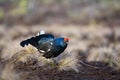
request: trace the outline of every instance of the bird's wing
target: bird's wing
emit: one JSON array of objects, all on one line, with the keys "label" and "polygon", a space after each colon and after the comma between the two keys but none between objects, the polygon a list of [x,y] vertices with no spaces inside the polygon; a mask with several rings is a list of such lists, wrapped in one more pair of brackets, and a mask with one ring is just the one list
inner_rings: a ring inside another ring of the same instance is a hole
[{"label": "bird's wing", "polygon": [[38,51],[41,53],[45,53],[43,54],[50,52],[52,48],[52,44],[51,46],[50,42],[45,42],[41,43],[38,47]]},{"label": "bird's wing", "polygon": [[42,39],[44,38],[45,40],[45,38],[50,39],[54,39],[54,36],[51,34],[44,34],[42,35],[37,36],[33,37],[32,37],[26,40],[24,40],[19,44],[23,47],[26,45],[30,44],[35,47],[37,48],[38,46],[38,42]]}]

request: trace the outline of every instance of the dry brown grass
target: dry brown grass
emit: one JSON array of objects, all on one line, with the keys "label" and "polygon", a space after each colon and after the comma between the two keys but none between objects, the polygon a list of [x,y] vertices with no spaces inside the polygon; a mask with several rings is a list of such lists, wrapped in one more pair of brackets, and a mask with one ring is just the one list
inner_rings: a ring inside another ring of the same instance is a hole
[{"label": "dry brown grass", "polygon": [[96,49],[96,48],[92,50],[91,50],[90,54],[87,59],[89,61],[100,61],[108,63],[110,67],[113,67],[117,69],[120,69],[120,56],[119,58],[120,54],[119,49],[115,49],[117,48],[113,49],[112,45],[111,47],[102,47],[97,50]]},{"label": "dry brown grass", "polygon": [[2,80],[21,80],[19,74],[20,73],[16,73],[13,67],[13,65],[8,64],[10,65],[7,64],[3,70],[1,76],[0,76]]},{"label": "dry brown grass", "polygon": [[78,57],[78,54],[76,52],[70,51],[72,52],[66,53],[61,54],[58,58],[59,58],[57,62],[58,62],[58,68],[61,70],[65,70],[66,71],[71,70],[75,70],[73,71],[79,72],[79,70],[80,66],[79,61],[77,57]]},{"label": "dry brown grass", "polygon": [[[83,26],[83,27],[72,25],[62,26],[64,25],[49,25],[49,27],[45,27],[37,25],[37,26],[31,27],[17,26],[18,27],[19,27],[18,33],[20,29],[20,34],[23,33],[20,36],[13,39],[12,39],[13,37],[12,34],[7,33],[10,38],[12,36],[9,41],[9,38],[8,41],[3,38],[0,41],[0,45],[1,43],[4,47],[1,51],[1,57],[7,61],[6,66],[0,72],[2,72],[2,74],[1,75],[3,80],[8,80],[14,78],[13,80],[24,80],[23,78],[19,79],[20,76],[25,77],[26,75],[29,77],[31,76],[26,74],[28,73],[25,71],[23,72],[25,72],[22,76],[22,71],[16,72],[15,66],[22,67],[23,69],[23,70],[27,68],[27,69],[32,70],[31,67],[32,66],[40,68],[41,69],[47,73],[47,71],[53,69],[51,70],[57,69],[57,71],[61,72],[63,71],[68,72],[72,70],[74,72],[79,72],[79,69],[83,66],[79,65],[80,60],[78,60],[77,56],[78,56],[80,52],[79,51],[84,52],[81,54],[84,54],[86,58],[87,55],[87,61],[99,61],[106,62],[111,66],[114,68],[119,69],[120,69],[120,51],[119,42],[117,43],[119,44],[115,45],[119,47],[112,48],[112,46],[100,46],[103,42],[107,41],[104,36],[105,34],[109,34],[110,33],[110,29],[105,27],[105,28],[99,26],[95,27],[90,26],[92,27]],[[62,53],[61,55],[54,59],[47,59],[41,56],[41,55],[34,47],[30,46],[30,45],[23,48],[19,45],[20,42],[28,37],[35,36],[39,30],[44,30],[49,33],[55,34],[57,36],[66,36],[70,38],[70,42],[67,49],[66,48],[66,52]],[[29,65],[29,63],[31,63],[34,61],[35,59],[37,63],[34,66],[34,64],[30,64],[30,66]],[[120,28],[116,28],[119,35],[119,32]],[[72,50],[76,50],[76,52],[69,52]],[[92,44],[94,45],[92,46],[88,46]],[[92,65],[88,65],[89,68],[89,66],[92,67]],[[25,29],[23,32],[21,31],[24,29]],[[39,69],[38,70],[37,72],[39,72]],[[9,73],[10,75],[6,74]],[[25,66],[22,65],[26,64],[25,65]],[[87,67],[87,64],[85,64],[86,65]],[[1,63],[0,65],[2,65]],[[30,68],[28,68],[29,66]],[[17,31],[16,32],[17,34]],[[16,37],[16,34],[15,35]],[[88,38],[85,38],[86,37]]]},{"label": "dry brown grass", "polygon": [[80,61],[77,59],[77,55],[79,54],[71,52],[69,53],[62,53],[61,55],[54,59],[47,59],[42,56],[34,47],[30,46],[27,46],[29,47],[25,47],[27,48],[18,52],[9,59],[9,64],[18,64],[19,62],[26,63],[29,61],[30,62],[32,62],[33,59],[36,59],[38,63],[37,62],[38,66],[49,68],[56,68],[57,66],[58,70],[64,70],[68,71],[69,70],[73,70],[77,72],[79,72],[78,67],[79,69],[79,65],[80,66],[78,62]]}]

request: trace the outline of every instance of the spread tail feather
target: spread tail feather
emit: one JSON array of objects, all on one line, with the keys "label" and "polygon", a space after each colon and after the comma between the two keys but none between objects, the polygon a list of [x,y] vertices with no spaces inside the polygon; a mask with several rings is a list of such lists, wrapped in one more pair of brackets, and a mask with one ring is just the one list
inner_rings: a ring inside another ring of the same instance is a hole
[{"label": "spread tail feather", "polygon": [[26,47],[24,46],[29,44],[30,43],[26,40],[25,40],[21,42],[20,41],[20,45],[23,47]]},{"label": "spread tail feather", "polygon": [[32,46],[37,47],[37,43],[39,39],[37,38],[39,37],[32,37],[32,38],[25,40],[24,40],[19,44],[23,47],[25,47],[25,45],[31,44]]}]

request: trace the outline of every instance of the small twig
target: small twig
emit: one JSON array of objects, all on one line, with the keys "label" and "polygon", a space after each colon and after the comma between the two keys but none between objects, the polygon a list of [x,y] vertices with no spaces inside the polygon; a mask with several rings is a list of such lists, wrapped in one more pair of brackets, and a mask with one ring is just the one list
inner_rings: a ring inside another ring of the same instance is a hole
[{"label": "small twig", "polygon": [[98,67],[94,66],[88,64],[83,62],[84,61],[81,61],[79,62],[89,67],[95,68],[99,68]]}]

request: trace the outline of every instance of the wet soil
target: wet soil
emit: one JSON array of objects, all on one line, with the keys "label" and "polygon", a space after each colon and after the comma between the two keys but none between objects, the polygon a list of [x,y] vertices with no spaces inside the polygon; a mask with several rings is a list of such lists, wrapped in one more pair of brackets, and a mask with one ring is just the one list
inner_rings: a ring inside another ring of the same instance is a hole
[{"label": "wet soil", "polygon": [[79,68],[79,72],[71,71],[61,71],[54,67],[54,68],[47,69],[44,67],[37,67],[35,63],[36,62],[28,64],[19,63],[19,64],[15,66],[17,67],[15,67],[18,72],[20,71],[23,72],[24,75],[25,73],[24,78],[23,80],[120,80],[120,71],[115,70],[112,68],[108,67],[108,64],[101,62],[86,62],[84,63],[88,65],[86,65],[80,64],[83,66]]}]

